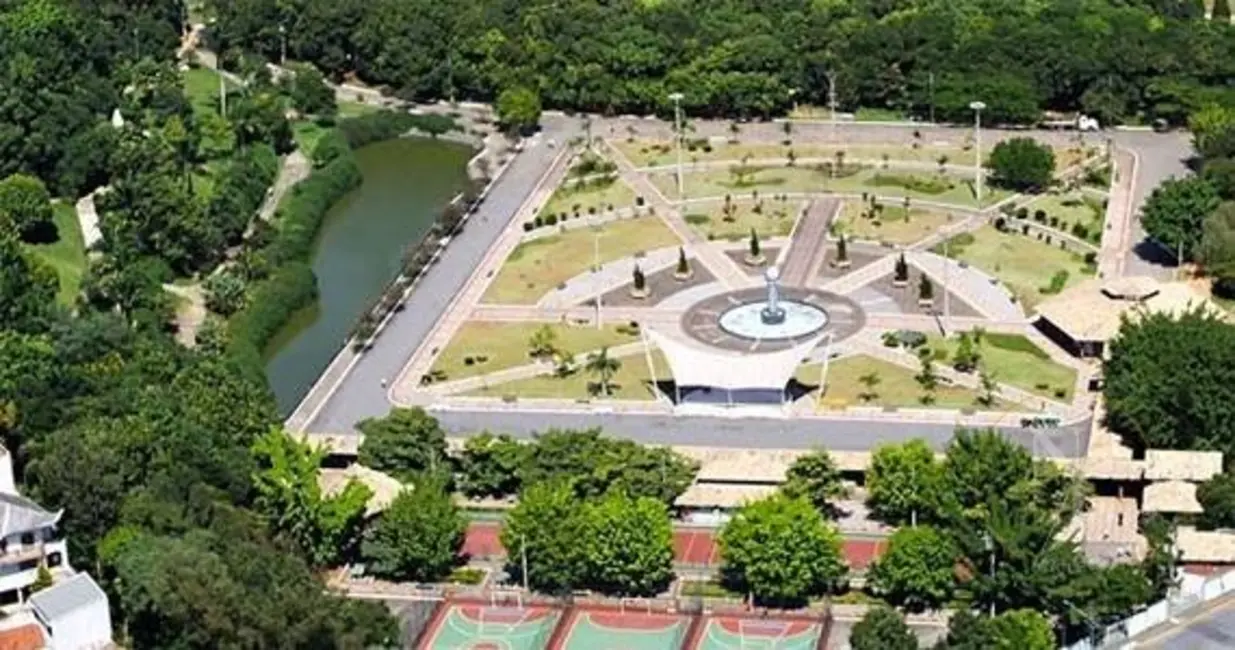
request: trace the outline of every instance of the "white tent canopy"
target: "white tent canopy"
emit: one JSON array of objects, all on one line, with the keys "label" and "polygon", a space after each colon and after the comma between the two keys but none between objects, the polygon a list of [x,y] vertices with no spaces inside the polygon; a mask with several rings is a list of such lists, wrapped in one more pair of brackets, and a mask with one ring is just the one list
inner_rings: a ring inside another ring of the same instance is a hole
[{"label": "white tent canopy", "polygon": [[661,350],[667,360],[675,383],[680,387],[691,386],[717,388],[729,391],[752,390],[783,391],[800,363],[808,356],[824,336],[820,334],[790,348],[770,353],[744,353],[711,349],[695,343],[680,340],[645,326],[644,331],[647,338]]}]

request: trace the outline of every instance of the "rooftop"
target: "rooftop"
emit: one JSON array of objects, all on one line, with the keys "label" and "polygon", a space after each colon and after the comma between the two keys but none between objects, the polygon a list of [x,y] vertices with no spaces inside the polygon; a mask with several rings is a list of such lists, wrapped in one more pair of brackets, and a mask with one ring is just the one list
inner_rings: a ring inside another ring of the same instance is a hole
[{"label": "rooftop", "polygon": [[46,510],[33,501],[20,495],[0,492],[0,537],[6,537],[17,534],[36,531],[57,524],[63,511],[53,513]]},{"label": "rooftop", "polygon": [[1146,512],[1185,513],[1194,514],[1204,511],[1196,498],[1197,484],[1185,481],[1170,480],[1150,484],[1145,487],[1142,498],[1142,510]]},{"label": "rooftop", "polygon": [[396,496],[406,487],[404,483],[385,473],[357,464],[353,464],[344,469],[321,468],[318,475],[318,484],[324,496],[333,496],[341,493],[349,482],[355,480],[369,488],[373,494],[366,505],[366,515],[373,515],[385,509]]},{"label": "rooftop", "polygon": [[1038,314],[1077,341],[1108,341],[1117,334],[1123,317],[1127,314],[1140,313],[1158,313],[1177,314],[1193,308],[1202,307],[1222,313],[1208,298],[1186,283],[1178,282],[1161,283],[1146,277],[1132,277],[1113,280],[1090,279],[1037,306]]},{"label": "rooftop", "polygon": [[101,603],[104,608],[108,608],[106,595],[88,574],[83,572],[75,575],[31,596],[29,602],[41,620],[51,624],[83,608]]}]

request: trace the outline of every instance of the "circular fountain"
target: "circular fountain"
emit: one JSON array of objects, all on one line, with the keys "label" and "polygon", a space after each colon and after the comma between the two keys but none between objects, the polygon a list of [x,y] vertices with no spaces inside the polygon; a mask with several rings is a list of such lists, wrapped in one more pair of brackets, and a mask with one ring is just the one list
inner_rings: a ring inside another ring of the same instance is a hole
[{"label": "circular fountain", "polygon": [[810,335],[822,329],[830,320],[824,309],[801,302],[780,298],[779,273],[777,267],[770,267],[765,274],[767,292],[765,300],[746,303],[729,308],[720,315],[718,322],[721,329],[732,335],[746,339],[757,340],[791,339]]}]

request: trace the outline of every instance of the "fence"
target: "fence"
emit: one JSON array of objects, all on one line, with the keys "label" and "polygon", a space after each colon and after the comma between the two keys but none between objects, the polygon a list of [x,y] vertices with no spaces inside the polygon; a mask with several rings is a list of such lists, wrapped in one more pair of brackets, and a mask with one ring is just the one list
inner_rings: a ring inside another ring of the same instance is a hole
[{"label": "fence", "polygon": [[1099,632],[1096,639],[1086,639],[1065,647],[1065,650],[1094,650],[1132,647],[1130,640],[1154,627],[1185,614],[1204,603],[1235,591],[1235,570],[1205,579],[1185,575],[1176,593],[1139,613],[1110,626]]}]

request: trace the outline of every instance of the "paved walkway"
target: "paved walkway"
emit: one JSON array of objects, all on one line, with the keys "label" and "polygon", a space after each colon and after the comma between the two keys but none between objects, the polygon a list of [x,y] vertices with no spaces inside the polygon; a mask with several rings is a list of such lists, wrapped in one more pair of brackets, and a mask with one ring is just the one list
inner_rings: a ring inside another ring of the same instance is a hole
[{"label": "paved walkway", "polygon": [[99,218],[95,203],[95,196],[107,189],[102,188],[83,197],[76,202],[75,209],[83,237],[84,246],[88,251],[102,241],[102,235],[99,225]]},{"label": "paved walkway", "polygon": [[981,314],[994,320],[1012,320],[1023,319],[1025,315],[1019,304],[1012,302],[1010,293],[992,277],[971,266],[962,266],[955,260],[924,251],[910,251],[905,254],[906,262],[922,271],[938,286],[959,296]]},{"label": "paved walkway", "polygon": [[840,209],[842,203],[835,199],[821,199],[812,202],[800,217],[795,225],[788,250],[784,257],[781,280],[784,285],[805,288],[814,284],[814,280],[822,267],[828,248],[827,232],[830,224]]},{"label": "paved walkway", "polygon": [[563,286],[545,295],[537,302],[538,306],[552,307],[576,305],[623,286],[633,281],[633,272],[636,264],[646,275],[675,265],[679,255],[678,245],[647,252],[642,258],[627,257],[604,264],[596,271],[590,269],[566,281]]}]

